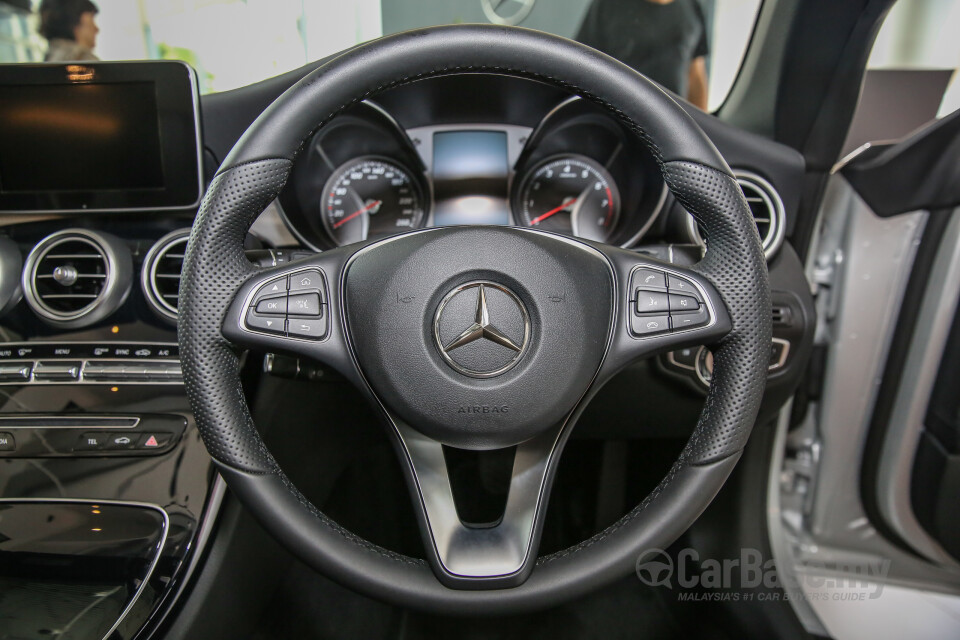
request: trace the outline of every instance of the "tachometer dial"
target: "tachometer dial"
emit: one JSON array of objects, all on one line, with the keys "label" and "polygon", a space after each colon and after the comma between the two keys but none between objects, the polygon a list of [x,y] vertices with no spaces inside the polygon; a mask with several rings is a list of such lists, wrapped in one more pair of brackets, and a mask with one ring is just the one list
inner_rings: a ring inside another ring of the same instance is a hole
[{"label": "tachometer dial", "polygon": [[619,193],[609,173],[598,163],[584,156],[564,155],[547,159],[528,174],[522,183],[514,208],[518,223],[535,228],[569,234],[596,241],[606,241],[611,235],[619,217]]},{"label": "tachometer dial", "polygon": [[337,168],[327,182],[324,188],[321,206],[324,227],[334,240],[341,245],[389,235],[421,226],[424,218],[424,204],[420,187],[409,171],[397,163],[385,159],[373,157],[355,158]]}]

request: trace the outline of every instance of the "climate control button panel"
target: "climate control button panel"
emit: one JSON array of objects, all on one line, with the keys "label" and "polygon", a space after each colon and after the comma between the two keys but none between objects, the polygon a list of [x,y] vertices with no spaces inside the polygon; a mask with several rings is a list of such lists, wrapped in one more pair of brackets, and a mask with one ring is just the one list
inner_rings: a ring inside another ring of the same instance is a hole
[{"label": "climate control button panel", "polygon": [[57,342],[0,343],[0,385],[83,384],[168,384],[183,385],[178,345],[165,343]]}]

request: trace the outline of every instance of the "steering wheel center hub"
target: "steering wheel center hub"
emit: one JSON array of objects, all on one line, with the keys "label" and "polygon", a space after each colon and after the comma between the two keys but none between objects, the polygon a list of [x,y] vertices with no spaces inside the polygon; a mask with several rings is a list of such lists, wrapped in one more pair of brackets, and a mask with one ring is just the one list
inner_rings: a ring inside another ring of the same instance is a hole
[{"label": "steering wheel center hub", "polygon": [[586,390],[599,367],[608,342],[613,302],[613,275],[603,254],[578,241],[529,230],[478,227],[434,230],[400,236],[377,243],[358,253],[348,268],[344,280],[345,307],[355,354],[369,384],[388,408],[409,425],[442,442],[463,448],[486,449],[515,445],[561,422]]}]

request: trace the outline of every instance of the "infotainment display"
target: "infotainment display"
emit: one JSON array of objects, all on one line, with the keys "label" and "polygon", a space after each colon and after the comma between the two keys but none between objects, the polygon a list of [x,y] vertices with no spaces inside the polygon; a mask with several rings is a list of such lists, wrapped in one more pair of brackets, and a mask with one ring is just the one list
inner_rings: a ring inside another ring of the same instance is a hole
[{"label": "infotainment display", "polygon": [[178,62],[157,62],[36,65],[0,65],[0,212],[49,212],[159,210],[196,207],[203,189],[200,155],[196,79],[189,66]]}]

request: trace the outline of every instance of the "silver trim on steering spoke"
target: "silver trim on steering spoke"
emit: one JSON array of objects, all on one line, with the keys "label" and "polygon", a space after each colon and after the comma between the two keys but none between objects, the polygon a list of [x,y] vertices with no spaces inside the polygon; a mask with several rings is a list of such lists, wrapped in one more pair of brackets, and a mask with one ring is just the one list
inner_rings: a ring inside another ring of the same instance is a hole
[{"label": "silver trim on steering spoke", "polygon": [[517,447],[506,505],[501,523],[494,527],[478,529],[464,526],[458,517],[441,444],[398,422],[394,422],[415,477],[421,502],[437,556],[444,569],[452,575],[473,578],[510,576],[522,570],[532,550],[533,535],[538,512],[542,508],[545,482],[563,427],[535,437]]}]

